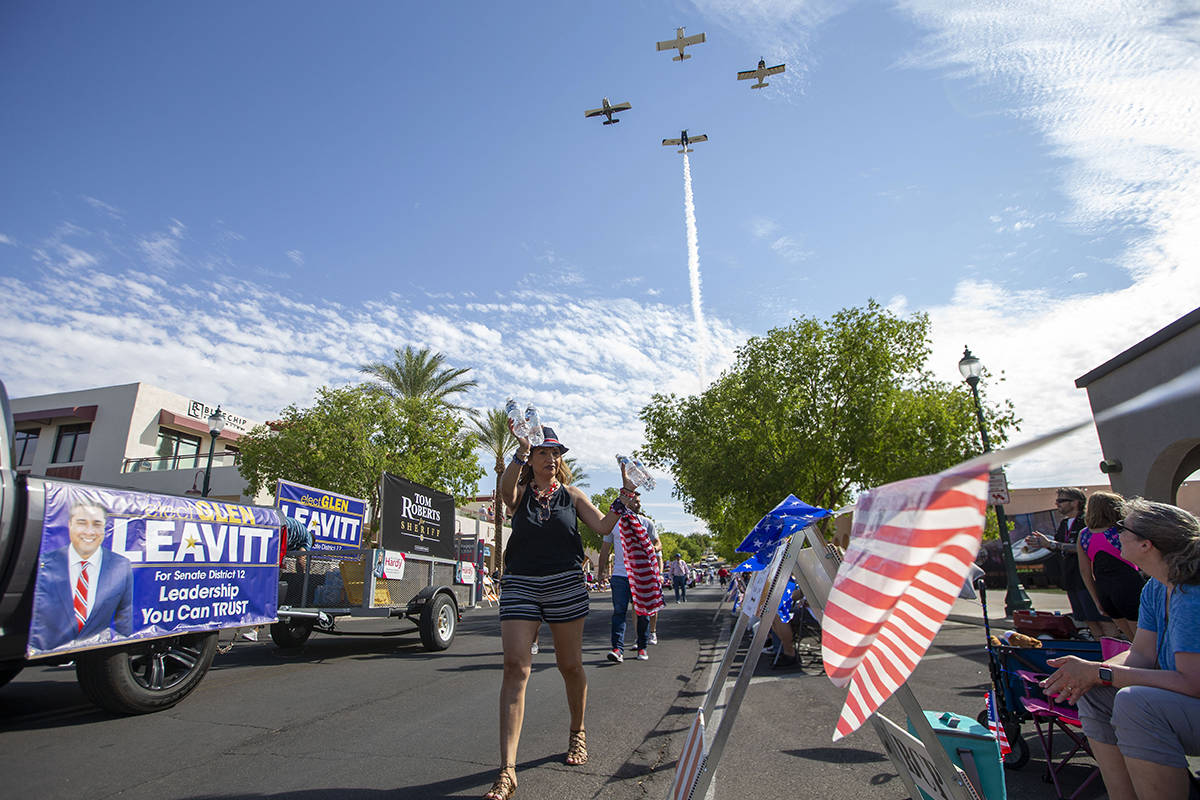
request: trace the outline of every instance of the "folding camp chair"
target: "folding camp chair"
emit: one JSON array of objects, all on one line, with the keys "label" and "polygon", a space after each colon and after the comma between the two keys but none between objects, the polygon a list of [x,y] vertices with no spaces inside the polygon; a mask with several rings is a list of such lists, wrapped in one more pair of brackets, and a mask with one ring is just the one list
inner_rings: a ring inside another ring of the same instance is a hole
[{"label": "folding camp chair", "polygon": [[483,599],[488,603],[490,607],[498,604],[498,597],[496,592],[494,583],[489,576],[483,578],[482,582],[483,592]]},{"label": "folding camp chair", "polygon": [[[1026,695],[1020,699],[1022,704],[1034,723],[1036,732],[1046,760],[1046,770],[1042,779],[1054,785],[1058,800],[1076,800],[1100,774],[1099,766],[1093,767],[1081,784],[1069,795],[1065,795],[1060,779],[1061,774],[1078,753],[1093,757],[1088,741],[1082,730],[1077,710],[1071,706],[1055,702],[1054,698],[1043,694],[1040,690],[1039,683],[1046,675],[1018,669],[1018,674],[1026,686]],[[1068,752],[1056,762],[1054,746],[1056,730],[1067,738]]]}]

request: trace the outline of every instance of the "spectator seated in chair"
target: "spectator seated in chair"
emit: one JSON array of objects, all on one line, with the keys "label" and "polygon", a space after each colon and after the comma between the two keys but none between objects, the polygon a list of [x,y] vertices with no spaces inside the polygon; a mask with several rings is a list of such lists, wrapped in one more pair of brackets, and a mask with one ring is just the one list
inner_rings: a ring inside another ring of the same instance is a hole
[{"label": "spectator seated in chair", "polygon": [[1122,556],[1150,577],[1141,595],[1136,634],[1131,648],[1098,664],[1070,656],[1048,660],[1057,671],[1041,682],[1044,693],[1078,706],[1079,717],[1111,800],[1185,799],[1189,792],[1188,756],[1200,755],[1200,521],[1179,507],[1138,499],[1125,503],[1123,520],[1118,521]]}]

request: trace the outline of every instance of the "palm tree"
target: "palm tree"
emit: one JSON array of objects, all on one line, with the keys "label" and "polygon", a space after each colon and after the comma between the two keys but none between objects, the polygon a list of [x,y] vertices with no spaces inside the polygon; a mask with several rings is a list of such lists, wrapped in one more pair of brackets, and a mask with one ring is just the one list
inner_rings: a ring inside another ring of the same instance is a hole
[{"label": "palm tree", "polygon": [[572,476],[571,482],[573,485],[581,487],[588,486],[589,475],[579,466],[577,460],[573,457],[564,457],[563,461],[569,469]]},{"label": "palm tree", "polygon": [[360,367],[360,372],[370,375],[375,379],[365,384],[370,388],[397,398],[422,398],[433,399],[456,411],[464,411],[474,415],[471,409],[451,403],[447,398],[452,395],[464,392],[478,385],[476,381],[464,378],[469,368],[452,369],[444,366],[445,358],[441,352],[433,353],[426,347],[415,351],[409,344],[402,349],[395,348],[393,361],[368,363]]},{"label": "palm tree", "polygon": [[481,420],[479,417],[472,419],[477,429],[473,432],[480,448],[495,456],[494,470],[496,474],[496,483],[493,497],[495,533],[494,542],[494,555],[499,558],[502,541],[502,530],[504,515],[504,507],[500,497],[500,478],[506,467],[505,461],[507,454],[516,450],[518,441],[509,428],[507,413],[502,409],[489,409]]}]

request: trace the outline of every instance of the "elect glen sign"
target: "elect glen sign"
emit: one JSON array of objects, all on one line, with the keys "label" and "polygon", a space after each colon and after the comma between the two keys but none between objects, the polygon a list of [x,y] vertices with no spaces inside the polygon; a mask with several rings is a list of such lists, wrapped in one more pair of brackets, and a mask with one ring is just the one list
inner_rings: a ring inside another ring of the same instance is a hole
[{"label": "elect glen sign", "polygon": [[381,527],[382,547],[411,554],[435,557],[453,561],[457,560],[455,545],[454,501],[451,495],[385,472],[381,482]]}]

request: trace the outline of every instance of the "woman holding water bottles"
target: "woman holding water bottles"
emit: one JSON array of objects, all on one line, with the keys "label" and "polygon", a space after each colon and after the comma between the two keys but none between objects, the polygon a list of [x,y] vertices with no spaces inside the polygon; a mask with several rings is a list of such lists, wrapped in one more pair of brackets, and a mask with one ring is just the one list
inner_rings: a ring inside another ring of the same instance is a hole
[{"label": "woman holding water bottles", "polygon": [[[577,523],[580,519],[594,530],[611,530],[626,510],[620,498],[603,515],[580,489],[569,484],[572,475],[562,459],[567,450],[551,427],[540,425],[541,442],[532,446],[529,426],[512,424],[521,420],[514,413],[509,416],[519,447],[500,479],[500,497],[513,514],[512,533],[505,550],[499,613],[504,661],[500,703],[500,771],[485,800],[510,800],[517,787],[515,767],[532,658],[530,647],[542,622],[547,622],[553,638],[557,667],[564,680],[570,717],[566,764],[574,766],[587,763],[588,755],[584,720],[587,688],[582,649],[584,623],[589,611],[589,597],[582,569],[584,554]],[[623,497],[634,496],[635,485],[626,475],[622,464]],[[536,441],[539,431],[531,431]]]}]

